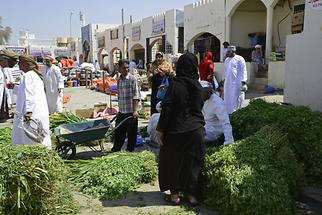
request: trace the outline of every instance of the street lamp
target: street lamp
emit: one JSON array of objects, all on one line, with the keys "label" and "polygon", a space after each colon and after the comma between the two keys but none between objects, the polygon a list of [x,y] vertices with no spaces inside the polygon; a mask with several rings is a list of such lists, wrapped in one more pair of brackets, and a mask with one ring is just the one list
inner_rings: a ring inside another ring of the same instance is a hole
[{"label": "street lamp", "polygon": [[74,12],[72,10],[70,13],[70,37],[72,37],[72,16]]}]

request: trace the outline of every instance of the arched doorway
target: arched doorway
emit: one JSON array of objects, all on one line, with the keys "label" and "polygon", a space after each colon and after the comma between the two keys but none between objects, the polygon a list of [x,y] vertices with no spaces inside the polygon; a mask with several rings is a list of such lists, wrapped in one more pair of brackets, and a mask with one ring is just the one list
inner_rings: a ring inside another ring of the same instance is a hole
[{"label": "arched doorway", "polygon": [[238,47],[238,53],[244,57],[246,61],[251,61],[251,52],[253,47],[257,44],[263,45],[263,50],[265,50],[266,36],[265,38],[266,30],[266,18],[267,10],[265,4],[260,0],[245,0],[237,6],[237,8],[232,12],[231,17],[231,28],[230,43]]},{"label": "arched doorway", "polygon": [[101,48],[98,53],[98,61],[101,67],[102,68],[106,66],[109,62],[108,61],[108,52],[103,48]]},{"label": "arched doorway", "polygon": [[204,58],[205,54],[209,51],[213,53],[213,58],[214,62],[220,62],[220,51],[221,43],[219,39],[214,35],[210,33],[206,32],[207,33],[202,33],[194,37],[188,44],[188,49],[199,56],[200,59]]},{"label": "arched doorway", "polygon": [[110,57],[110,65],[111,63],[110,67],[113,68],[114,68],[115,65],[119,63],[118,62],[122,59],[122,53],[120,49],[116,47],[111,51],[110,55],[111,59]]},{"label": "arched doorway", "polygon": [[145,56],[145,51],[144,47],[140,44],[136,44],[133,46],[132,47],[130,51],[131,60],[135,60],[137,63],[139,60],[143,60],[144,62]]},{"label": "arched doorway", "polygon": [[163,43],[162,38],[159,38],[155,40],[151,43],[150,47],[151,45],[151,55],[152,63],[155,59],[155,56],[157,52],[162,51],[164,50],[163,45]]}]

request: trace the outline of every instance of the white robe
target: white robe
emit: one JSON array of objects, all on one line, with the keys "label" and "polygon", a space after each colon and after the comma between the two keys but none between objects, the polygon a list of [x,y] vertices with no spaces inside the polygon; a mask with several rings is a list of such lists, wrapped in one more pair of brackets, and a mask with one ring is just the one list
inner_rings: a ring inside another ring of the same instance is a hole
[{"label": "white robe", "polygon": [[[32,112],[32,118],[41,121],[44,128],[48,133],[41,144],[50,149],[51,147],[51,143],[49,125],[49,116],[47,103],[46,96],[44,90],[44,86],[43,82],[40,78],[37,73],[33,71],[29,71],[23,75],[18,89],[16,110],[19,114],[24,115],[28,112]],[[12,138],[12,144],[33,144],[34,142],[26,136],[23,130],[17,127],[22,123],[15,114],[13,125]]]},{"label": "white robe", "polygon": [[6,90],[6,80],[3,69],[0,65],[0,108],[2,104],[2,103],[4,96],[3,98],[3,94]]},{"label": "white robe", "polygon": [[63,111],[63,92],[59,93],[57,89],[63,89],[64,87],[64,82],[63,77],[61,73],[60,68],[54,65],[53,64],[50,68],[46,66],[44,69],[43,73],[45,89],[47,100],[49,112],[49,114],[54,114],[52,113],[58,112],[59,113]]},{"label": "white robe", "polygon": [[227,109],[228,114],[231,114],[240,108],[241,108],[243,102],[245,98],[245,93],[241,91],[242,81],[246,82],[247,80],[247,73],[246,64],[244,58],[238,55],[233,56],[235,57],[227,57],[225,61],[224,68],[223,80],[225,80],[224,85],[224,99],[225,105]]},{"label": "white robe", "polygon": [[[15,81],[14,78],[12,74],[12,71],[16,70],[15,68],[11,68],[7,67],[3,69],[5,75],[6,81],[7,84],[11,82],[12,83],[16,82]],[[14,94],[12,89],[7,89],[7,97],[8,105],[11,106],[11,105],[16,103],[16,96]]]},{"label": "white robe", "polygon": [[209,142],[214,141],[219,138],[221,134],[224,134],[225,138],[224,144],[226,145],[230,144],[234,142],[234,139],[232,133],[232,127],[230,123],[229,116],[228,116],[224,102],[218,95],[214,94],[212,94],[210,98],[206,101],[205,101],[202,112],[203,112],[204,117],[205,121],[205,142]]}]

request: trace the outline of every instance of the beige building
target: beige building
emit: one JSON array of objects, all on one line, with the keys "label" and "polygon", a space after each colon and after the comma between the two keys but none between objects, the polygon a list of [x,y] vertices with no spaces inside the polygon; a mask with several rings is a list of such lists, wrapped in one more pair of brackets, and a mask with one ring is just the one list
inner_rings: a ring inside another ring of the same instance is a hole
[{"label": "beige building", "polygon": [[321,88],[322,78],[322,1],[320,0],[313,1],[307,0],[305,7],[305,17],[304,30],[302,33],[288,36],[286,44],[286,68],[285,87],[284,102],[291,103],[297,105],[302,105],[311,107],[312,109],[322,111],[322,92]]}]

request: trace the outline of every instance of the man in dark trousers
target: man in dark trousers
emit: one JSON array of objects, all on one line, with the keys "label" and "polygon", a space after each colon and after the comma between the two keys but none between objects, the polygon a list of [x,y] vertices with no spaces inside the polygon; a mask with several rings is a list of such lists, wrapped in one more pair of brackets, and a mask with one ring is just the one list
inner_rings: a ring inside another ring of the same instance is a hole
[{"label": "man in dark trousers", "polygon": [[120,123],[125,119],[129,117],[133,117],[123,123],[115,132],[115,136],[114,145],[112,149],[112,152],[120,151],[124,143],[127,134],[128,139],[127,150],[131,152],[134,151],[136,143],[137,136],[138,122],[138,105],[140,96],[140,92],[137,80],[135,76],[129,73],[129,62],[126,60],[119,60],[119,68],[120,76],[117,82],[118,90],[118,101],[119,111],[116,122],[116,127]]}]

